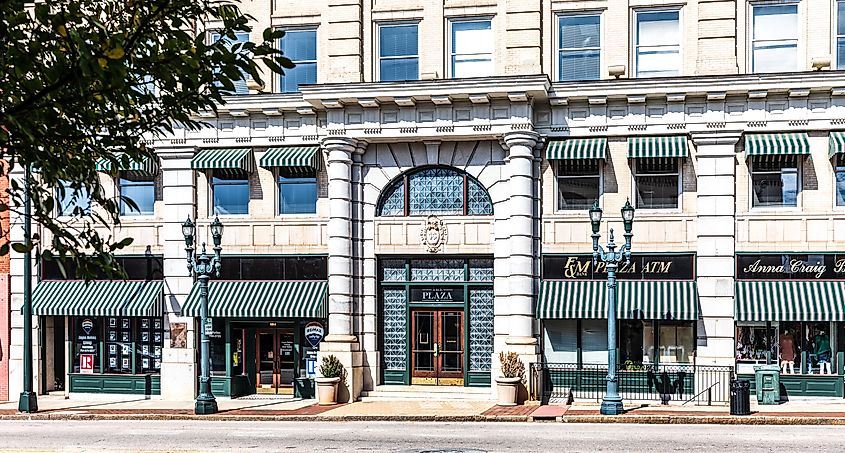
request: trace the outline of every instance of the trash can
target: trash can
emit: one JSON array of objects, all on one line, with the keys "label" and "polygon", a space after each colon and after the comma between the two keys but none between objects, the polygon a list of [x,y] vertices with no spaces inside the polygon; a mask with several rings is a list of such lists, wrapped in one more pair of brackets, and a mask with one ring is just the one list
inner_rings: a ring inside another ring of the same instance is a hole
[{"label": "trash can", "polygon": [[759,405],[775,405],[780,403],[780,386],[779,382],[780,374],[780,368],[776,365],[763,365],[754,367],[755,373],[755,385],[757,401]]},{"label": "trash can", "polygon": [[739,380],[733,379],[730,384],[730,415],[750,415],[750,382],[746,380]]}]

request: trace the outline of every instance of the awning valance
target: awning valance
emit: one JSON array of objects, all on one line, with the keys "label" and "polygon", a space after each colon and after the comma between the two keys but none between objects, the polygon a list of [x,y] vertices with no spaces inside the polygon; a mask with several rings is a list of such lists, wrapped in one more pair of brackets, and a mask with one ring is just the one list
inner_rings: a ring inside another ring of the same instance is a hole
[{"label": "awning valance", "polygon": [[546,158],[550,160],[598,159],[606,159],[607,138],[569,138],[571,139],[555,140],[550,141],[546,150]]},{"label": "awning valance", "polygon": [[[118,165],[118,170],[128,172],[135,173],[141,175],[152,176],[157,174],[159,170],[158,160],[147,157],[143,157],[140,161],[130,160],[127,165]],[[113,162],[105,158],[101,158],[96,165],[96,170],[100,172],[111,172],[114,166]],[[122,155],[115,156],[120,163]]]},{"label": "awning valance", "polygon": [[[617,317],[626,319],[696,320],[698,316],[698,296],[696,283],[692,281],[617,281]],[[537,317],[543,319],[605,319],[607,315],[607,290],[605,281],[560,281],[546,280],[542,282],[540,298],[537,307]]]},{"label": "awning valance", "polygon": [[780,133],[776,134],[749,134],[745,135],[745,148],[747,156],[775,155],[805,155],[810,154],[808,135],[805,133]]},{"label": "awning valance", "polygon": [[689,156],[689,151],[687,137],[683,135],[676,136],[636,137],[628,137],[628,145],[627,158],[653,158],[657,157],[670,158],[685,158]]},{"label": "awning valance", "polygon": [[739,321],[845,321],[845,283],[832,281],[736,281],[735,318]]},{"label": "awning valance", "polygon": [[263,167],[283,167],[304,168],[317,169],[319,166],[318,156],[319,146],[316,145],[312,146],[293,146],[269,148],[259,161],[259,165]]},{"label": "awning valance", "polygon": [[[270,318],[283,318],[304,317],[327,318],[327,309],[325,301],[327,294],[327,281],[216,281],[212,280],[209,282],[208,295],[209,317]],[[199,283],[195,284],[182,309],[183,316],[200,317]]]},{"label": "awning valance", "polygon": [[832,131],[829,136],[829,157],[832,157],[837,154],[845,154],[845,131]]},{"label": "awning valance", "polygon": [[191,162],[191,168],[201,170],[216,169],[239,170],[249,173],[255,172],[255,163],[251,148],[219,148],[215,149],[206,149],[198,151]]},{"label": "awning valance", "polygon": [[162,316],[162,293],[163,285],[161,281],[90,281],[69,280],[65,281],[43,281],[38,284],[33,292],[33,313],[37,315],[58,316],[132,316],[153,317]]}]

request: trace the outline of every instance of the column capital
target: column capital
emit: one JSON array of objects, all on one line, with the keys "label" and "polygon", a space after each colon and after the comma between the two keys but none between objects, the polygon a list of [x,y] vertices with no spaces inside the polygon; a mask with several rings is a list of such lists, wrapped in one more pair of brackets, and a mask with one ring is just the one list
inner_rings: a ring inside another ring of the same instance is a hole
[{"label": "column capital", "polygon": [[696,146],[719,145],[734,145],[738,143],[741,138],[743,131],[739,130],[732,131],[711,131],[691,132],[691,138]]},{"label": "column capital", "polygon": [[525,146],[533,149],[537,144],[541,142],[541,137],[539,133],[529,130],[516,131],[508,132],[502,135],[500,142],[506,150],[514,146]]},{"label": "column capital", "polygon": [[344,151],[350,153],[357,152],[361,142],[365,148],[366,143],[351,137],[337,136],[333,136],[324,138],[321,143],[321,147],[327,152],[336,151],[334,150]]}]

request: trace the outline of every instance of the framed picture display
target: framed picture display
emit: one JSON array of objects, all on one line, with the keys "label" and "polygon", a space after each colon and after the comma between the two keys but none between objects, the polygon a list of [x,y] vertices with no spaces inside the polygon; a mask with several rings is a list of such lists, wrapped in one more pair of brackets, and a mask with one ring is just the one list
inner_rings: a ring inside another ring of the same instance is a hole
[{"label": "framed picture display", "polygon": [[124,342],[128,342],[130,341],[130,337],[129,332],[124,331],[123,333],[122,331],[122,341]]},{"label": "framed picture display", "polygon": [[125,355],[129,355],[130,353],[130,349],[129,345],[125,344],[123,344],[122,347],[122,354]]},{"label": "framed picture display", "polygon": [[145,369],[149,369],[150,367],[150,363],[149,358],[143,358],[142,361],[142,368]]},{"label": "framed picture display", "polygon": [[109,357],[109,367],[112,368],[117,368],[117,357]]},{"label": "framed picture display", "polygon": [[109,341],[117,341],[117,332],[113,330],[110,330],[109,333]]},{"label": "framed picture display", "polygon": [[150,353],[149,345],[143,345],[142,348],[142,354],[145,355],[149,355]]},{"label": "framed picture display", "polygon": [[129,329],[130,327],[130,320],[126,318],[122,319],[122,328],[125,329]]},{"label": "framed picture display", "polygon": [[160,332],[156,332],[154,335],[154,341],[156,344],[160,344],[162,341],[162,333]]},{"label": "framed picture display", "polygon": [[148,329],[149,327],[149,319],[145,319],[147,318],[141,320],[141,328],[144,329]]},{"label": "framed picture display", "polygon": [[161,346],[155,346],[154,351],[154,356],[158,358],[161,357]]},{"label": "framed picture display", "polygon": [[116,327],[117,323],[117,322],[116,318],[109,318],[109,327],[113,327],[112,328]]},{"label": "framed picture display", "polygon": [[160,359],[156,358],[154,361],[154,368],[156,369],[160,369],[161,367],[161,363]]},{"label": "framed picture display", "polygon": [[109,354],[111,354],[113,355],[117,353],[117,345],[115,344],[109,344]]},{"label": "framed picture display", "polygon": [[125,369],[129,369],[130,364],[130,360],[128,357],[124,357],[122,360],[122,368]]},{"label": "framed picture display", "polygon": [[159,330],[163,329],[162,328],[162,320],[158,319],[154,320],[154,329]]},{"label": "framed picture display", "polygon": [[149,332],[147,331],[143,331],[141,335],[141,341],[144,342],[149,342]]}]

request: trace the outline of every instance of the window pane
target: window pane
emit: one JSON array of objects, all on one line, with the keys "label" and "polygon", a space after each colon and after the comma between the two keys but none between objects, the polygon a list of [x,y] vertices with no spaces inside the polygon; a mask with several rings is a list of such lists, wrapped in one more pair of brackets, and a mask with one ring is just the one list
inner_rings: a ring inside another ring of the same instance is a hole
[{"label": "window pane", "polygon": [[600,168],[599,161],[596,159],[587,159],[583,160],[579,159],[573,159],[569,160],[562,160],[558,161],[558,176],[598,176]]},{"label": "window pane", "polygon": [[577,327],[577,320],[570,320],[548,319],[543,322],[545,331],[544,340],[544,357],[547,362],[554,363],[568,363],[573,364],[577,363],[577,352],[578,348],[577,341],[578,332]]},{"label": "window pane", "polygon": [[467,213],[470,215],[492,215],[493,211],[492,202],[486,190],[476,181],[471,178],[467,178],[468,188],[467,187],[468,197],[467,204],[468,202]]},{"label": "window pane", "polygon": [[798,180],[797,169],[793,168],[785,168],[779,173],[761,173],[752,174],[753,200],[753,206],[797,206],[797,195],[798,189],[797,184]]},{"label": "window pane", "polygon": [[410,215],[429,214],[455,214],[459,215],[463,213],[463,175],[451,170],[439,168],[433,168],[424,170],[409,176],[409,191]]},{"label": "window pane", "polygon": [[380,34],[379,49],[381,57],[396,56],[414,56],[418,55],[418,33],[416,24],[403,25],[385,26],[380,27]]},{"label": "window pane", "polygon": [[86,214],[90,211],[91,199],[90,195],[87,189],[83,188],[77,189],[72,188],[68,182],[61,182],[61,184],[64,189],[64,193],[57,192],[56,196],[59,206],[59,215],[64,216],[69,215],[73,215],[73,212],[77,207],[82,209],[83,213]]},{"label": "window pane", "polygon": [[641,77],[656,76],[666,76],[677,75],[681,64],[679,47],[675,46],[671,47],[642,47],[637,49],[637,75]]},{"label": "window pane", "polygon": [[642,12],[637,14],[637,44],[640,46],[653,46],[680,45],[679,20],[679,11],[664,11],[662,12]]},{"label": "window pane", "polygon": [[837,69],[845,69],[845,38],[837,38]]},{"label": "window pane", "polygon": [[296,67],[289,69],[284,69],[284,74],[281,78],[282,92],[295,92],[299,91],[299,85],[315,84],[317,79],[317,65],[315,61],[311,63],[296,63]]},{"label": "window pane", "polygon": [[560,17],[559,49],[586,48],[596,48],[600,47],[600,16],[574,16],[570,17]]},{"label": "window pane", "polygon": [[845,206],[845,167],[837,167],[835,175],[836,183],[836,202],[837,206]]},{"label": "window pane", "polygon": [[796,71],[798,69],[797,52],[797,41],[786,42],[755,44],[753,50],[753,72],[764,72]]},{"label": "window pane", "polygon": [[[233,80],[235,90],[232,94],[248,94],[248,89],[246,85],[246,80],[248,76],[245,72],[241,71],[242,76],[240,80]],[[246,33],[236,33],[236,39],[234,42],[228,38],[224,37],[227,47],[231,48],[234,43],[244,43],[249,41],[249,35]],[[212,36],[212,41],[215,41],[221,38],[220,34],[214,33]]]},{"label": "window pane", "polygon": [[415,80],[419,78],[418,69],[418,58],[414,57],[412,58],[386,59],[381,60],[380,65],[380,81],[394,81]]},{"label": "window pane", "polygon": [[471,77],[482,77],[492,75],[493,69],[492,62],[489,56],[481,55],[475,55],[471,56],[452,56],[452,74],[454,78]]},{"label": "window pane", "polygon": [[227,180],[214,177],[212,183],[214,209],[214,213],[218,215],[235,214],[248,214],[249,187],[248,180],[244,179],[240,180]]},{"label": "window pane", "polygon": [[569,51],[561,52],[559,62],[560,72],[559,76],[560,80],[598,80],[600,77],[600,52],[597,50],[589,50],[587,51]]},{"label": "window pane", "polygon": [[399,180],[392,186],[388,188],[381,205],[379,215],[386,216],[404,215],[404,178]]},{"label": "window pane", "polygon": [[558,183],[559,195],[558,208],[562,210],[584,210],[589,209],[598,198],[599,192],[599,177],[581,177],[579,178],[559,178]]},{"label": "window pane", "polygon": [[317,185],[316,178],[289,178],[279,177],[280,203],[280,214],[316,213],[317,191]]},{"label": "window pane", "polygon": [[582,326],[582,361],[586,364],[590,364],[607,365],[608,361],[607,358],[608,347],[607,338],[607,320],[583,320],[581,324]]},{"label": "window pane", "polygon": [[492,54],[493,48],[493,42],[491,30],[491,23],[488,19],[484,21],[461,21],[452,23],[452,53],[457,54]]},{"label": "window pane", "polygon": [[316,45],[316,30],[287,30],[281,41],[281,49],[285,56],[292,61],[313,60],[317,60]]},{"label": "window pane", "polygon": [[661,324],[659,330],[659,359],[660,363],[692,363],[693,345],[693,327],[691,323],[682,325],[669,325]]},{"label": "window pane", "polygon": [[797,39],[798,35],[797,12],[797,4],[781,5],[755,6],[753,9],[754,18],[753,19],[753,40],[762,40]]},{"label": "window pane", "polygon": [[636,178],[637,208],[657,209],[678,208],[678,175],[658,176],[637,176]]},{"label": "window pane", "polygon": [[131,199],[137,206],[136,208],[131,207],[125,200],[121,200],[121,215],[127,216],[134,215],[150,215],[154,213],[155,186],[153,181],[132,181],[125,179],[119,179],[119,188],[121,196]]}]

